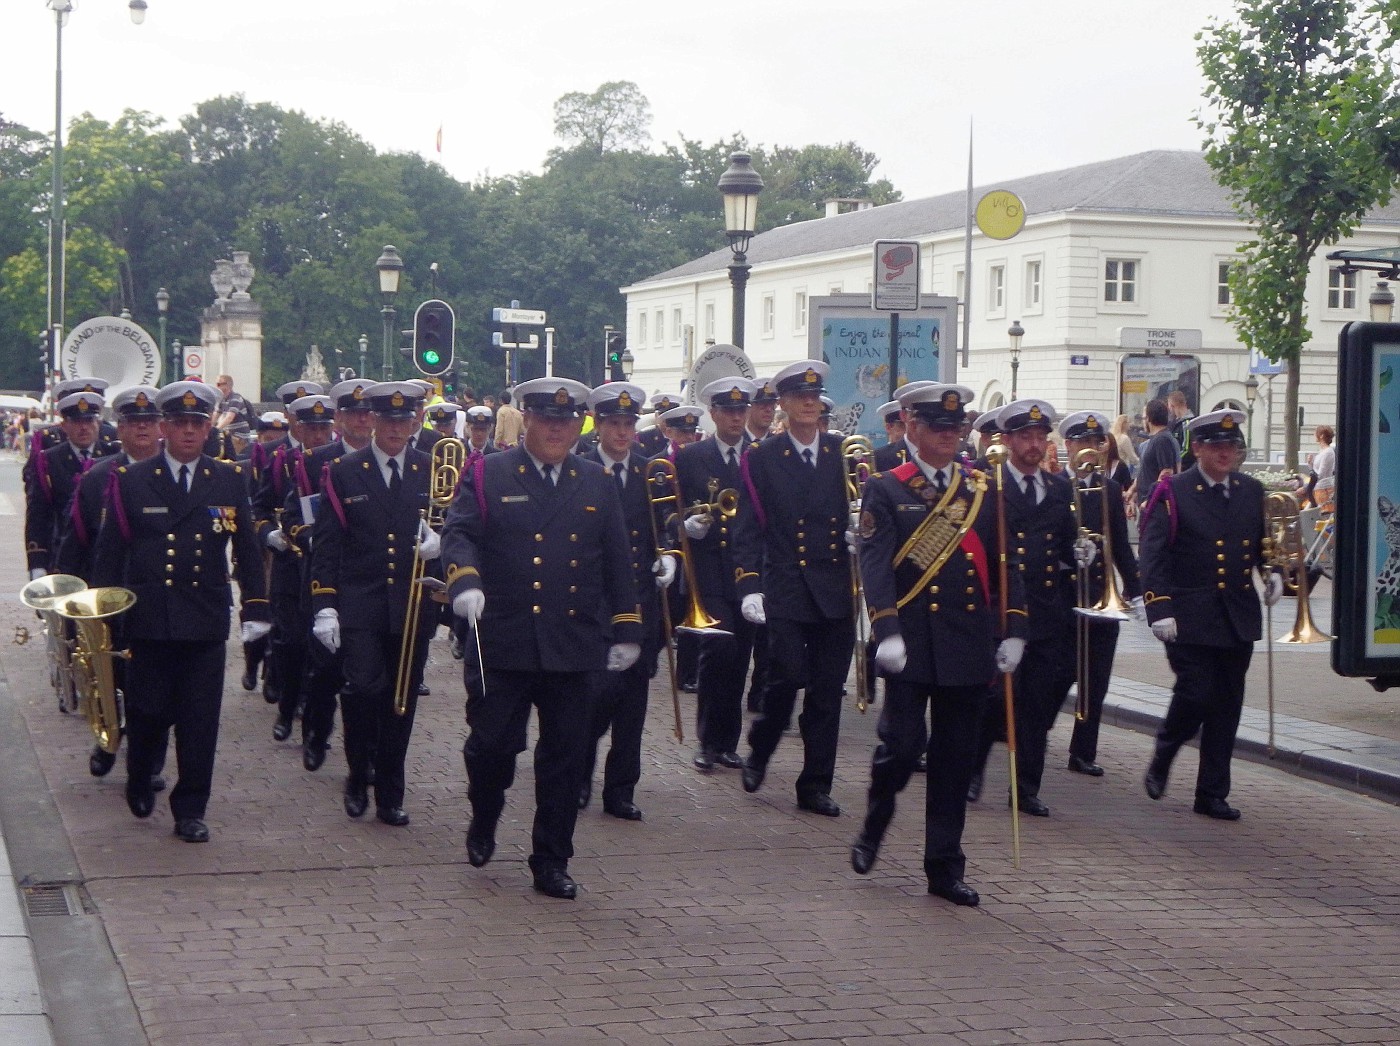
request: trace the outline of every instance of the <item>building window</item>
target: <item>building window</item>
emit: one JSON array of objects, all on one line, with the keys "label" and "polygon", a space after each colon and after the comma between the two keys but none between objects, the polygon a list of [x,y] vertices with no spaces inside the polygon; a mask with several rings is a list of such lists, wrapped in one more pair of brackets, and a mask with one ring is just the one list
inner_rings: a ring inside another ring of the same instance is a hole
[{"label": "building window", "polygon": [[794,330],[799,331],[805,330],[807,325],[807,295],[805,291],[797,291],[794,295],[794,301],[793,322]]},{"label": "building window", "polygon": [[1356,308],[1357,296],[1357,275],[1355,271],[1345,272],[1340,268],[1329,268],[1327,306],[1330,310],[1351,311]]},{"label": "building window", "polygon": [[1229,283],[1229,277],[1235,263],[1226,261],[1217,262],[1216,287],[1216,306],[1227,307],[1233,305],[1233,295]]},{"label": "building window", "polygon": [[708,341],[713,341],[715,337],[715,307],[714,303],[707,303],[704,308],[704,338]]},{"label": "building window", "polygon": [[1042,304],[1042,262],[1038,260],[1026,261],[1024,292],[1024,306],[1028,309],[1036,309]]},{"label": "building window", "polygon": [[988,272],[988,310],[994,313],[999,313],[1005,310],[1005,266],[999,264],[990,266]]},{"label": "building window", "polygon": [[771,293],[763,295],[761,305],[761,331],[764,336],[772,336],[775,331],[775,296]]},{"label": "building window", "polygon": [[654,317],[654,344],[658,347],[662,345],[664,338],[664,313],[660,310],[656,310]]},{"label": "building window", "polygon": [[843,283],[838,282],[830,284],[829,289],[829,294],[839,294],[843,293]]},{"label": "building window", "polygon": [[682,310],[678,308],[673,310],[672,327],[672,341],[678,344],[681,340],[682,334]]},{"label": "building window", "polygon": [[648,315],[644,312],[640,312],[638,319],[638,344],[644,346],[648,341]]},{"label": "building window", "polygon": [[1109,303],[1135,303],[1137,299],[1138,265],[1137,260],[1109,258],[1105,263],[1104,302]]}]

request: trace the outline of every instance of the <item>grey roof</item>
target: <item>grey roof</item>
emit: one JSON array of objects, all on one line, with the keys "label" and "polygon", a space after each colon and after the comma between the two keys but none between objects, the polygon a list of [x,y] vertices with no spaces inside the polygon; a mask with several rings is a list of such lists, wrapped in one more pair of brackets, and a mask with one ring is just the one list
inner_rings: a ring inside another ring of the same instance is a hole
[{"label": "grey roof", "polygon": [[[1024,201],[1029,216],[1077,211],[1186,218],[1237,219],[1226,191],[1217,183],[1201,152],[1156,150],[974,188],[974,200],[992,189],[1010,189]],[[877,239],[907,239],[964,228],[967,194],[960,190],[938,196],[901,202],[775,228],[753,238],[747,255],[750,265],[867,246]],[[728,248],[724,248],[637,282],[641,283],[724,271],[733,257]],[[1373,220],[1400,223],[1400,205],[1394,204],[1373,213]]]}]

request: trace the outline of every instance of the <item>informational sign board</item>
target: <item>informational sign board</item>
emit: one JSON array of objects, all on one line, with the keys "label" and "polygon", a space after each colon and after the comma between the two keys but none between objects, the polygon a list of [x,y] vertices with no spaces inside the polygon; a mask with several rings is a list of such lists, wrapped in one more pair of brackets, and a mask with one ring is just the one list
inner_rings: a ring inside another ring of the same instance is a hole
[{"label": "informational sign board", "polygon": [[991,239],[1009,240],[1019,233],[1024,226],[1026,214],[1024,204],[1016,194],[1008,190],[992,190],[981,197],[974,210],[974,219],[979,230]]},{"label": "informational sign board", "polygon": [[1189,409],[1193,415],[1199,412],[1200,361],[1197,357],[1189,355],[1158,355],[1145,353],[1123,355],[1119,362],[1119,412],[1127,415],[1134,431],[1142,431],[1141,416],[1147,403],[1152,399],[1168,397],[1171,392],[1179,389],[1185,393]]},{"label": "informational sign board", "polygon": [[1120,347],[1131,350],[1160,351],[1169,353],[1200,351],[1203,345],[1203,333],[1200,329],[1123,327],[1118,330]]},{"label": "informational sign board", "polygon": [[1250,349],[1249,353],[1250,367],[1250,373],[1261,376],[1273,376],[1283,373],[1285,367],[1284,363],[1271,361],[1256,349]]},{"label": "informational sign board", "polygon": [[[1332,667],[1341,675],[1375,677],[1386,686],[1400,685],[1400,324],[1349,323],[1342,331],[1339,344],[1339,415],[1346,423],[1338,426],[1333,611]],[[1314,535],[1304,534],[1304,541],[1310,543]]]},{"label": "informational sign board", "polygon": [[877,240],[873,245],[874,267],[871,305],[873,309],[903,313],[918,310],[920,302],[919,282],[920,248],[916,241]]},{"label": "informational sign board", "polygon": [[[875,410],[890,398],[890,325],[888,316],[872,312],[866,295],[844,294],[812,298],[810,303],[809,332],[809,358],[824,360],[830,368],[825,392],[834,402],[832,432],[868,435],[879,445],[885,442],[884,427]],[[918,311],[900,314],[897,380],[899,386],[913,380],[954,381],[956,377],[955,298],[925,295]]]}]

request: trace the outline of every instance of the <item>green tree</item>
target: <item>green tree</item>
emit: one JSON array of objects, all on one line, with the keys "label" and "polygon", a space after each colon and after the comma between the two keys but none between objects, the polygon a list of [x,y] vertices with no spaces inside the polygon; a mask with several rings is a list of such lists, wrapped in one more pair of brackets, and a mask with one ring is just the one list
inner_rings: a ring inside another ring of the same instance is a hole
[{"label": "green tree", "polygon": [[1244,344],[1287,366],[1285,461],[1296,469],[1299,449],[1297,410],[1300,353],[1311,337],[1306,322],[1306,288],[1309,266],[1320,248],[1352,233],[1368,211],[1389,201],[1395,182],[1400,130],[1394,111],[1396,92],[1392,45],[1396,3],[1349,0],[1236,0],[1234,21],[1212,20],[1198,36],[1197,54],[1206,80],[1205,107],[1195,120],[1206,135],[1206,159],[1242,217],[1255,228],[1255,238],[1241,246],[1242,262],[1231,270],[1235,325]]},{"label": "green tree", "polygon": [[624,148],[641,148],[648,142],[651,115],[649,103],[636,84],[630,81],[615,81],[602,84],[593,93],[569,92],[554,102],[554,130],[557,137],[569,144],[585,147],[598,155]]}]

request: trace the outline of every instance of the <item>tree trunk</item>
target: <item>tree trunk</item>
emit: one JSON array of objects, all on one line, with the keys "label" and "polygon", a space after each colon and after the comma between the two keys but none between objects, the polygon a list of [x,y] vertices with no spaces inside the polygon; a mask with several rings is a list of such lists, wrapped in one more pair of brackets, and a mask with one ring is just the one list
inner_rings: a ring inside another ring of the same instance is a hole
[{"label": "tree trunk", "polygon": [[1284,426],[1285,436],[1284,459],[1285,469],[1290,472],[1297,472],[1300,446],[1298,420],[1298,399],[1301,363],[1300,359],[1289,359],[1287,366],[1287,375],[1284,410]]}]

